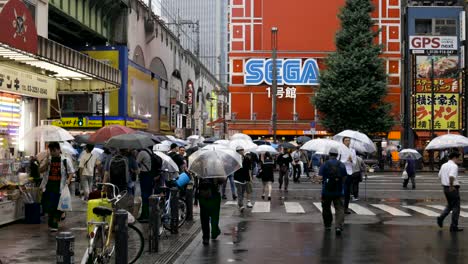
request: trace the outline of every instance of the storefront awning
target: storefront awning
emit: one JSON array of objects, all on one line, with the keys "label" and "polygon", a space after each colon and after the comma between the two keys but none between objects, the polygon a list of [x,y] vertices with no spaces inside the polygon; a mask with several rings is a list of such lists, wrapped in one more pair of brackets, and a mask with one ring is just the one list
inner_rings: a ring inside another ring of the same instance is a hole
[{"label": "storefront awning", "polygon": [[[420,138],[431,138],[431,131],[416,131],[416,135]],[[458,135],[461,134],[457,131],[449,131],[451,132],[445,131],[436,131],[434,132],[436,136],[439,136],[447,134],[454,134]]]},{"label": "storefront awning", "polygon": [[224,122],[224,118],[219,118],[211,122],[207,123],[207,126],[215,126],[217,124]]}]

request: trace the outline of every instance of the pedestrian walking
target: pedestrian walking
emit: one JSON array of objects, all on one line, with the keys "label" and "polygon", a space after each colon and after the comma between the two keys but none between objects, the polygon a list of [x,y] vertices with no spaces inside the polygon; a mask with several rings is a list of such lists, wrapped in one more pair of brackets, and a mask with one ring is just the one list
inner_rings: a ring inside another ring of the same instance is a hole
[{"label": "pedestrian walking", "polygon": [[289,177],[289,167],[293,160],[291,155],[288,150],[284,149],[283,148],[283,152],[279,154],[277,159],[277,163],[279,167],[279,190],[281,191],[284,182],[284,191],[287,192],[288,190],[289,180],[288,175]]},{"label": "pedestrian walking", "polygon": [[238,206],[241,213],[245,210],[244,203],[244,195],[247,199],[247,207],[252,208],[253,206],[251,202],[251,195],[253,191],[252,184],[251,172],[250,170],[251,166],[251,162],[248,157],[245,156],[243,147],[239,146],[235,149],[242,157],[242,167],[234,173],[234,180],[236,185]]},{"label": "pedestrian walking", "polygon": [[413,159],[407,159],[405,165],[404,170],[405,170],[407,174],[407,178],[404,179],[403,184],[403,188],[405,188],[406,189],[410,180],[411,180],[412,185],[412,189],[415,189],[416,187],[415,181],[416,173],[416,161]]},{"label": "pedestrian walking", "polygon": [[138,220],[141,222],[146,222],[149,217],[149,198],[153,193],[154,188],[157,180],[159,180],[162,163],[162,159],[156,155],[152,151],[152,147],[146,149],[142,149],[137,156],[137,162],[139,166],[139,175],[141,194],[142,203],[142,207],[140,216]]},{"label": "pedestrian walking", "polygon": [[312,153],[312,167],[314,172],[312,182],[315,183],[321,183],[321,181],[318,176],[319,176],[319,169],[322,163],[322,158],[320,154],[318,154],[314,153],[313,155]]},{"label": "pedestrian walking", "polygon": [[338,152],[336,149],[332,148],[329,153],[330,159],[323,164],[320,169],[319,174],[323,179],[322,184],[322,214],[325,230],[331,230],[331,226],[333,219],[331,208],[331,203],[334,203],[335,213],[335,227],[337,235],[341,235],[343,229],[344,219],[344,209],[342,200],[343,184],[347,174],[345,167],[341,161],[337,160]]},{"label": "pedestrian walking", "polygon": [[177,165],[179,167],[179,171],[182,171],[182,167],[184,164],[184,160],[182,156],[179,153],[178,145],[176,143],[172,143],[170,147],[170,151],[168,152],[168,156],[170,156]]},{"label": "pedestrian walking", "polygon": [[[271,200],[272,185],[274,181],[274,162],[269,152],[264,153],[264,160],[262,164],[261,165],[260,177],[262,181],[263,186],[263,190],[262,199],[264,200],[267,193],[268,201],[272,201]],[[268,191],[268,193],[265,192]]]},{"label": "pedestrian walking", "polygon": [[303,171],[308,179],[309,178],[310,178],[309,170],[310,164],[311,166],[311,161],[309,157],[308,151],[306,150],[301,150],[300,148],[300,155],[301,153],[300,160],[302,163]]},{"label": "pedestrian walking", "polygon": [[365,174],[366,170],[365,164],[363,160],[360,156],[356,156],[356,162],[353,166],[353,172],[351,180],[351,185],[350,189],[351,189],[352,200],[354,201],[358,201],[359,199],[359,183],[362,182],[364,174]]},{"label": "pedestrian walking", "polygon": [[441,180],[441,185],[442,183],[444,193],[447,200],[447,205],[445,209],[437,219],[437,223],[440,228],[442,228],[444,219],[447,217],[450,212],[452,212],[452,217],[451,221],[450,232],[459,232],[464,230],[458,227],[458,222],[460,211],[460,196],[459,192],[460,186],[458,179],[458,167],[456,162],[461,155],[457,152],[453,152],[448,155],[448,161],[442,165],[438,175]]},{"label": "pedestrian walking", "polygon": [[340,160],[344,165],[346,169],[346,173],[347,173],[344,186],[344,197],[345,195],[344,204],[344,208],[345,214],[351,214],[351,213],[348,208],[349,206],[351,190],[353,167],[356,163],[356,152],[354,149],[350,148],[351,139],[348,137],[344,137],[342,141],[345,146],[349,148],[351,154],[347,155],[341,155]]},{"label": "pedestrian walking", "polygon": [[237,199],[236,190],[234,180],[234,175],[232,174],[230,175],[228,175],[226,181],[225,180],[222,186],[222,199],[227,199],[226,192],[226,187],[229,180],[230,187],[231,189],[232,199],[235,200]]},{"label": "pedestrian walking", "polygon": [[198,180],[198,186],[196,196],[199,200],[200,216],[200,220],[202,228],[202,239],[204,245],[208,245],[210,237],[214,240],[222,233],[219,227],[219,223],[221,202],[221,195],[219,191],[219,187],[224,183],[224,179],[218,178],[198,178],[197,176]]},{"label": "pedestrian walking", "polygon": [[90,144],[86,144],[83,156],[82,154],[79,161],[79,171],[81,187],[84,193],[83,196],[83,200],[86,201],[88,200],[90,192],[93,192],[93,187],[95,171],[95,166],[100,164],[99,158],[97,154],[93,154],[94,145]]},{"label": "pedestrian walking", "polygon": [[50,232],[58,232],[58,224],[62,215],[61,211],[57,210],[60,198],[61,192],[64,188],[69,186],[75,172],[75,171],[72,165],[72,161],[61,154],[60,145],[58,142],[50,142],[48,146],[49,151],[46,158],[46,161],[40,169],[40,173],[45,173],[41,183],[40,187],[43,192],[42,197],[42,204],[44,212],[48,214],[48,226]]},{"label": "pedestrian walking", "polygon": [[293,182],[298,183],[300,183],[301,167],[301,156],[302,156],[301,152],[300,147],[297,147],[297,148],[292,154],[293,163],[292,161],[293,173]]}]

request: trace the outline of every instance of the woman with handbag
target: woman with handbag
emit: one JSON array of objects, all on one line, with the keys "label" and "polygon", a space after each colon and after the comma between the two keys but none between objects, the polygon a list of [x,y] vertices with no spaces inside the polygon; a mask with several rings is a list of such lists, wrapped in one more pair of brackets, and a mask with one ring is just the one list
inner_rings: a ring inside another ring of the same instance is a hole
[{"label": "woman with handbag", "polygon": [[265,197],[267,187],[268,189],[268,201],[272,200],[271,199],[272,185],[274,181],[274,162],[269,152],[266,152],[264,156],[264,160],[262,164],[261,165],[261,170],[258,175],[259,175],[262,181],[263,185],[263,191],[262,198],[264,201]]},{"label": "woman with handbag", "polygon": [[415,160],[411,159],[408,159],[406,162],[405,168],[404,169],[402,178],[404,179],[403,184],[403,188],[405,188],[406,189],[409,182],[411,180],[412,185],[412,189],[415,189],[416,187],[415,183],[416,169],[416,164]]}]

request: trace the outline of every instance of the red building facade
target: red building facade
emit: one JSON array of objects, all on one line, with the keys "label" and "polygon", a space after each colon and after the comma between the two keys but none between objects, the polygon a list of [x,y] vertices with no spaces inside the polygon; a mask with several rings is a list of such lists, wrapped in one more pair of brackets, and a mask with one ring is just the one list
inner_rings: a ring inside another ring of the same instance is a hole
[{"label": "red building facade", "polygon": [[[241,132],[251,135],[267,136],[272,135],[271,118],[272,102],[269,90],[270,85],[266,82],[255,84],[248,81],[246,65],[250,59],[271,60],[272,39],[271,28],[278,27],[277,41],[278,59],[289,60],[300,59],[303,64],[298,67],[304,70],[306,61],[311,60],[316,61],[319,68],[323,69],[324,59],[335,50],[334,40],[336,32],[339,28],[339,20],[336,16],[344,5],[344,0],[313,1],[307,0],[297,0],[292,3],[279,0],[230,0],[229,29],[229,46],[230,108],[231,118],[228,122],[229,133]],[[373,0],[375,9],[372,15],[376,23],[376,29],[380,27],[381,31],[375,42],[384,45],[384,51],[382,56],[385,60],[388,77],[388,95],[386,99],[393,104],[393,113],[396,118],[400,116],[400,97],[401,91],[400,84],[401,60],[400,0]],[[277,105],[278,121],[277,134],[281,136],[297,136],[311,133],[311,127],[318,136],[327,134],[324,128],[320,126],[314,106],[312,102],[318,84],[303,84],[285,85],[278,84]],[[399,140],[400,127],[398,118],[398,124],[389,136],[390,139]]]}]

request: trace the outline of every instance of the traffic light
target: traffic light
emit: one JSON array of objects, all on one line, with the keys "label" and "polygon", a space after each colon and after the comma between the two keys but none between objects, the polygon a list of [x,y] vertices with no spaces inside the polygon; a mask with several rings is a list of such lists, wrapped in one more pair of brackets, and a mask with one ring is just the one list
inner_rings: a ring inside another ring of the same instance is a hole
[{"label": "traffic light", "polygon": [[80,127],[84,125],[83,118],[84,117],[78,117],[78,126],[80,126]]}]

